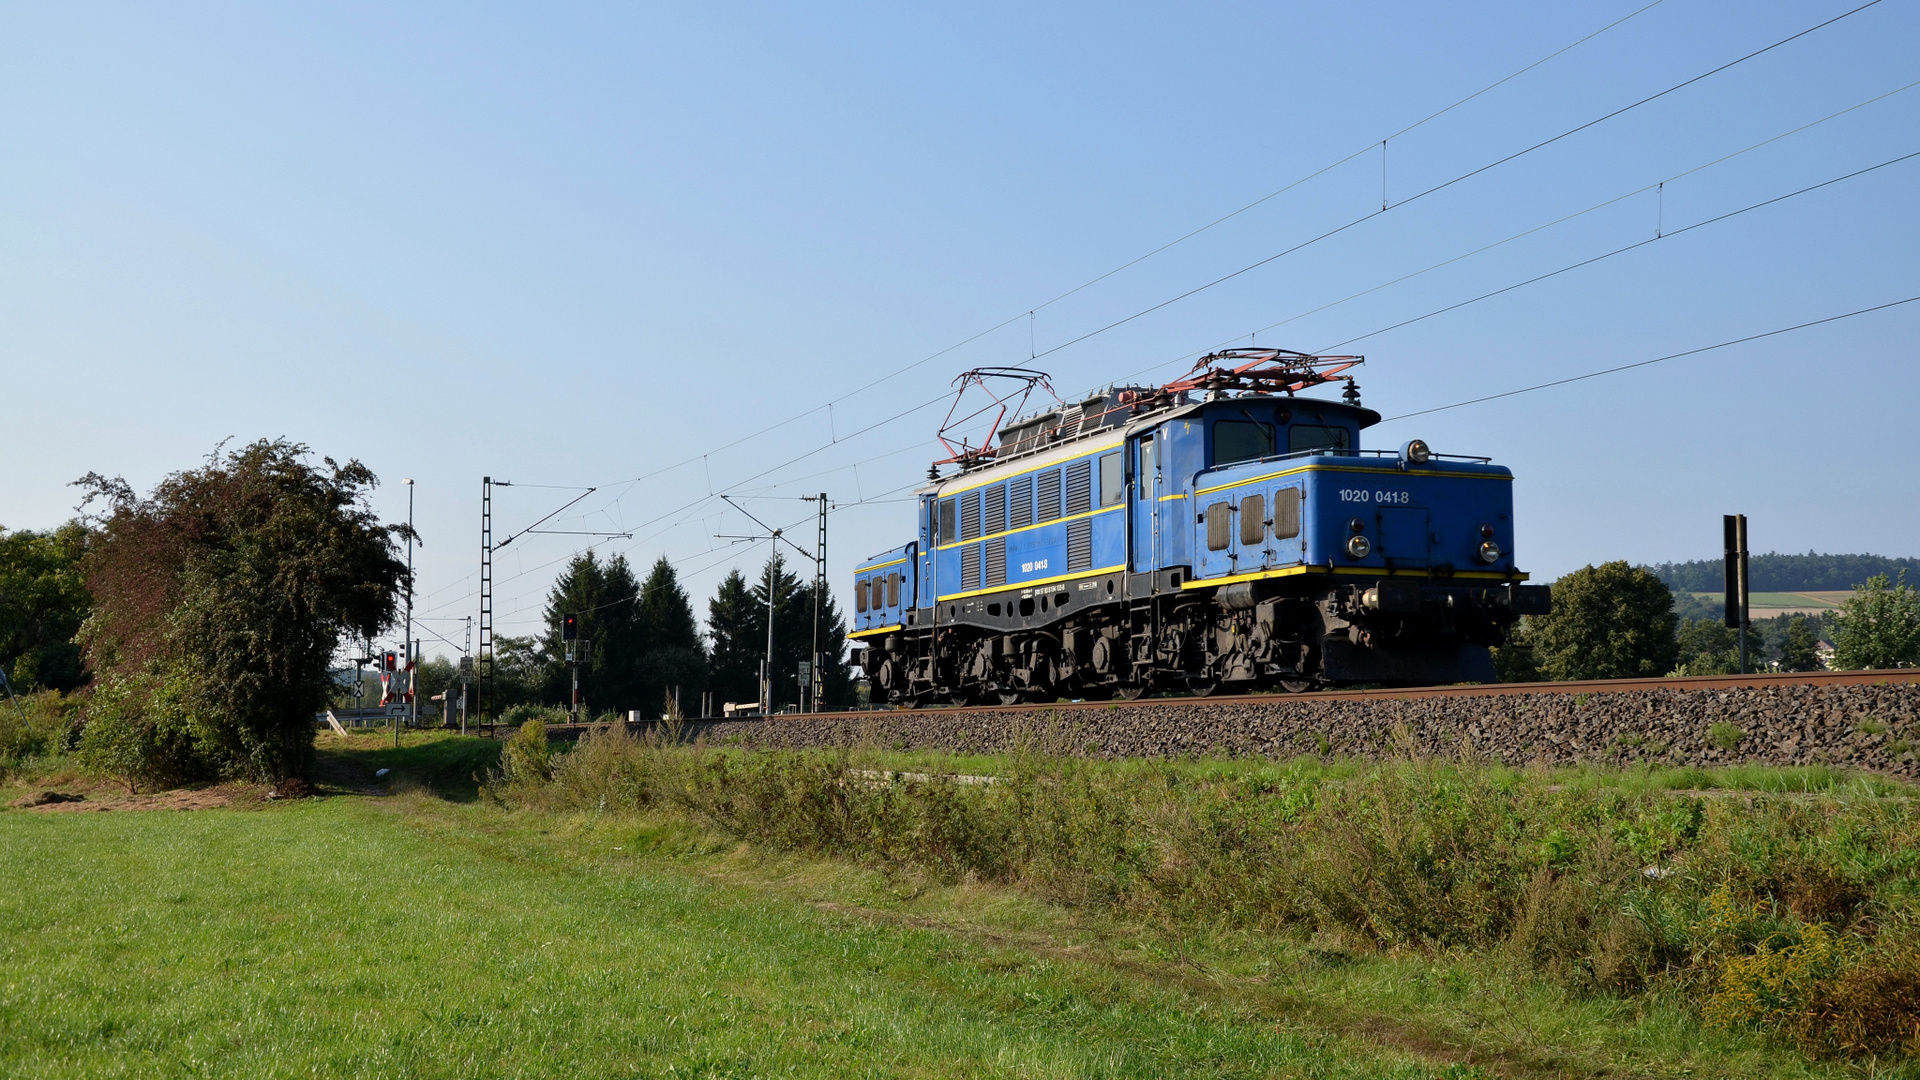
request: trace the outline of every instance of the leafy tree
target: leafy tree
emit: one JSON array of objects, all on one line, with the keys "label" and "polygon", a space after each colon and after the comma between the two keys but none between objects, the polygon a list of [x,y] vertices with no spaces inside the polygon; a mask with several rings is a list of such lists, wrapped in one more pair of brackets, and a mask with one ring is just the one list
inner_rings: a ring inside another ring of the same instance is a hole
[{"label": "leafy tree", "polygon": [[1530,639],[1528,617],[1524,617],[1510,631],[1505,643],[1490,650],[1498,682],[1538,682],[1544,677],[1538,667]]},{"label": "leafy tree", "polygon": [[1855,586],[1853,593],[1833,617],[1834,665],[1840,669],[1888,668],[1920,664],[1920,591],[1906,584],[1903,570],[1896,585],[1883,574],[1875,575],[1864,584]]},{"label": "leafy tree", "polygon": [[1672,596],[1667,586],[1650,571],[1617,561],[1573,571],[1554,584],[1552,614],[1528,617],[1528,635],[1541,671],[1555,680],[1593,679],[1662,676],[1674,668],[1676,652]]},{"label": "leafy tree", "polygon": [[542,701],[570,701],[572,673],[566,661],[566,644],[562,639],[562,617],[569,613],[577,615],[578,637],[586,639],[585,658],[581,665],[581,699],[600,708],[624,709],[645,707],[641,663],[645,642],[638,611],[639,587],[624,556],[617,555],[603,562],[590,550],[572,560],[551,589],[545,612],[547,627],[541,647],[545,657]]},{"label": "leafy tree", "polygon": [[106,504],[83,565],[96,607],[81,636],[94,670],[128,679],[129,694],[154,696],[149,677],[170,690],[169,707],[186,717],[196,755],[221,773],[270,780],[303,772],[311,759],[315,717],[333,690],[329,664],[343,636],[369,638],[390,624],[408,572],[396,549],[410,531],[406,525],[382,526],[366,502],[377,478],[361,463],[309,465],[307,447],[283,440],[260,440],[224,455],[216,449],[201,468],[171,474],[144,498],[123,481],[90,474],[77,483],[88,492],[83,505]]},{"label": "leafy tree", "polygon": [[638,618],[644,649],[639,659],[640,707],[650,715],[660,711],[669,695],[677,691],[683,703],[697,702],[706,682],[708,660],[688,596],[678,582],[676,570],[664,557],[657,559],[640,590]]},{"label": "leafy tree", "polygon": [[493,667],[485,706],[492,715],[499,716],[509,708],[539,700],[546,675],[546,659],[542,653],[539,640],[532,636],[501,635],[493,639]]},{"label": "leafy tree", "polygon": [[1790,621],[1780,652],[1780,663],[1782,671],[1801,672],[1818,670],[1821,665],[1817,652],[1818,638],[1805,617],[1795,617]]},{"label": "leafy tree", "polygon": [[88,720],[75,755],[84,770],[117,781],[134,794],[142,787],[154,789],[213,775],[218,769],[198,743],[187,703],[192,695],[191,680],[177,667],[163,676],[156,673],[112,673],[96,688],[88,708]]},{"label": "leafy tree", "polygon": [[0,530],[0,670],[7,674],[17,693],[27,693],[41,688],[69,692],[83,685],[88,678],[76,636],[92,605],[79,564],[87,547],[87,529],[77,521],[48,532]]},{"label": "leafy tree", "polygon": [[[1678,664],[1671,673],[1678,675],[1701,675],[1734,674],[1739,672],[1738,630],[1725,626],[1723,617],[1715,619],[1682,619],[1676,634],[1676,644]],[[1750,634],[1750,661],[1755,657],[1754,647],[1758,644],[1757,636]]]},{"label": "leafy tree", "polygon": [[422,724],[437,722],[443,712],[442,705],[431,700],[437,695],[451,693],[446,715],[457,717],[459,704],[459,670],[454,661],[439,655],[421,660],[416,671],[416,690]]}]

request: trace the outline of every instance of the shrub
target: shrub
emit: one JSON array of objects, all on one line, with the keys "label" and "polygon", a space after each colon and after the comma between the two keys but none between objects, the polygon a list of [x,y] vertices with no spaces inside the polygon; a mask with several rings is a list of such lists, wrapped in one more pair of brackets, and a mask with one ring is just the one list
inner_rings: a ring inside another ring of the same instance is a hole
[{"label": "shrub", "polygon": [[0,700],[0,771],[31,758],[47,754],[58,748],[69,722],[67,716],[72,701],[57,691],[47,691],[7,700]]},{"label": "shrub", "polygon": [[1718,721],[1709,726],[1708,740],[1712,745],[1726,752],[1731,752],[1737,749],[1745,734],[1743,729],[1734,724],[1724,721]]},{"label": "shrub", "polygon": [[500,768],[493,786],[509,788],[543,785],[552,779],[551,752],[546,733],[546,725],[538,719],[531,719],[524,722],[517,732],[506,740],[501,749]]},{"label": "shrub", "polygon": [[86,722],[75,756],[84,771],[123,784],[131,794],[143,786],[152,789],[210,776],[214,771],[196,744],[194,733],[181,708],[179,681],[152,676],[110,676],[99,684],[86,711]]},{"label": "shrub", "polygon": [[564,708],[532,704],[520,704],[511,707],[501,714],[499,722],[504,726],[513,727],[520,727],[530,720],[538,720],[545,724],[565,724],[571,721],[571,715]]}]

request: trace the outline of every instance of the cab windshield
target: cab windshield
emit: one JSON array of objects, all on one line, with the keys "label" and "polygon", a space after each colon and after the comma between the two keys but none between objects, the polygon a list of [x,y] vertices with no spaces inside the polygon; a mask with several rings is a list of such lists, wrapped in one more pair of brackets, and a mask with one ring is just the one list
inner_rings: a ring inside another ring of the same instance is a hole
[{"label": "cab windshield", "polygon": [[1296,424],[1289,429],[1289,453],[1295,453],[1319,450],[1344,451],[1350,449],[1350,437],[1348,429],[1342,427]]},{"label": "cab windshield", "polygon": [[1217,466],[1271,456],[1276,452],[1272,425],[1246,420],[1221,420],[1214,423],[1214,451],[1213,464]]}]

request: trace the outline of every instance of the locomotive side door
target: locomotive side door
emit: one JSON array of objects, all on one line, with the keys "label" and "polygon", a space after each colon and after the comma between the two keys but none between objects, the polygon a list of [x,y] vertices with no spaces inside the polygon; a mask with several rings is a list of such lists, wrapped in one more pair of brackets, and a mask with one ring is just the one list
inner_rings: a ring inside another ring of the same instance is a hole
[{"label": "locomotive side door", "polygon": [[1137,574],[1156,570],[1161,564],[1159,538],[1162,487],[1156,433],[1150,432],[1136,440],[1134,455],[1133,505],[1131,509],[1131,570]]}]

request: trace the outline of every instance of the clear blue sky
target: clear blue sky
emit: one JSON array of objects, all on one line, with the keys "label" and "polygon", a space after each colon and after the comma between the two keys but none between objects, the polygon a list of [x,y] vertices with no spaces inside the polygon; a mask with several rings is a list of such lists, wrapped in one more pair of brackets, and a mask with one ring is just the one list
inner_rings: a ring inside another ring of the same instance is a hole
[{"label": "clear blue sky", "polygon": [[[1089,5],[12,5],[0,20],[1,525],[46,528],[71,516],[74,478],[95,469],[146,487],[228,438],[289,437],[377,471],[381,512],[404,515],[403,475],[417,479],[422,614],[448,619],[473,612],[480,477],[602,487],[560,528],[636,530],[600,549],[679,562],[699,610],[726,567],[763,558],[710,538],[751,527],[708,492],[784,497],[824,490],[847,507],[833,516],[831,573],[842,586],[854,559],[905,540],[911,518],[898,493],[924,474],[941,405],[848,437],[935,397],[963,367],[1016,363],[1381,208],[1381,139],[1641,8],[1631,0],[1593,4]],[[1920,150],[1920,88],[1904,91],[1697,173],[1688,170],[1920,80],[1920,8],[1887,0],[1825,29],[1038,361],[1065,395],[1131,376],[1167,380],[1193,354],[1665,179],[1671,184],[1259,334],[1258,343],[1314,351],[1642,239]],[[1521,564],[1545,580],[1589,562],[1713,556],[1722,512],[1749,513],[1755,548],[1920,554],[1918,304],[1600,379],[1381,426],[1376,445],[1420,435],[1445,452],[1489,454],[1515,470]],[[1344,348],[1366,353],[1365,402],[1391,416],[1920,295],[1920,158],[1789,199]],[[1857,4],[1667,0],[1388,144],[1388,205],[1707,71]],[[500,557],[499,629],[529,633],[569,536],[519,540]],[[1048,300],[1355,152],[1355,159],[1066,299]],[[565,495],[519,487],[497,501],[500,530],[530,523]],[[755,510],[812,540],[807,504],[764,500]],[[634,484],[625,483],[805,412],[784,428]],[[855,389],[1013,317],[1007,326],[862,393]]]}]

